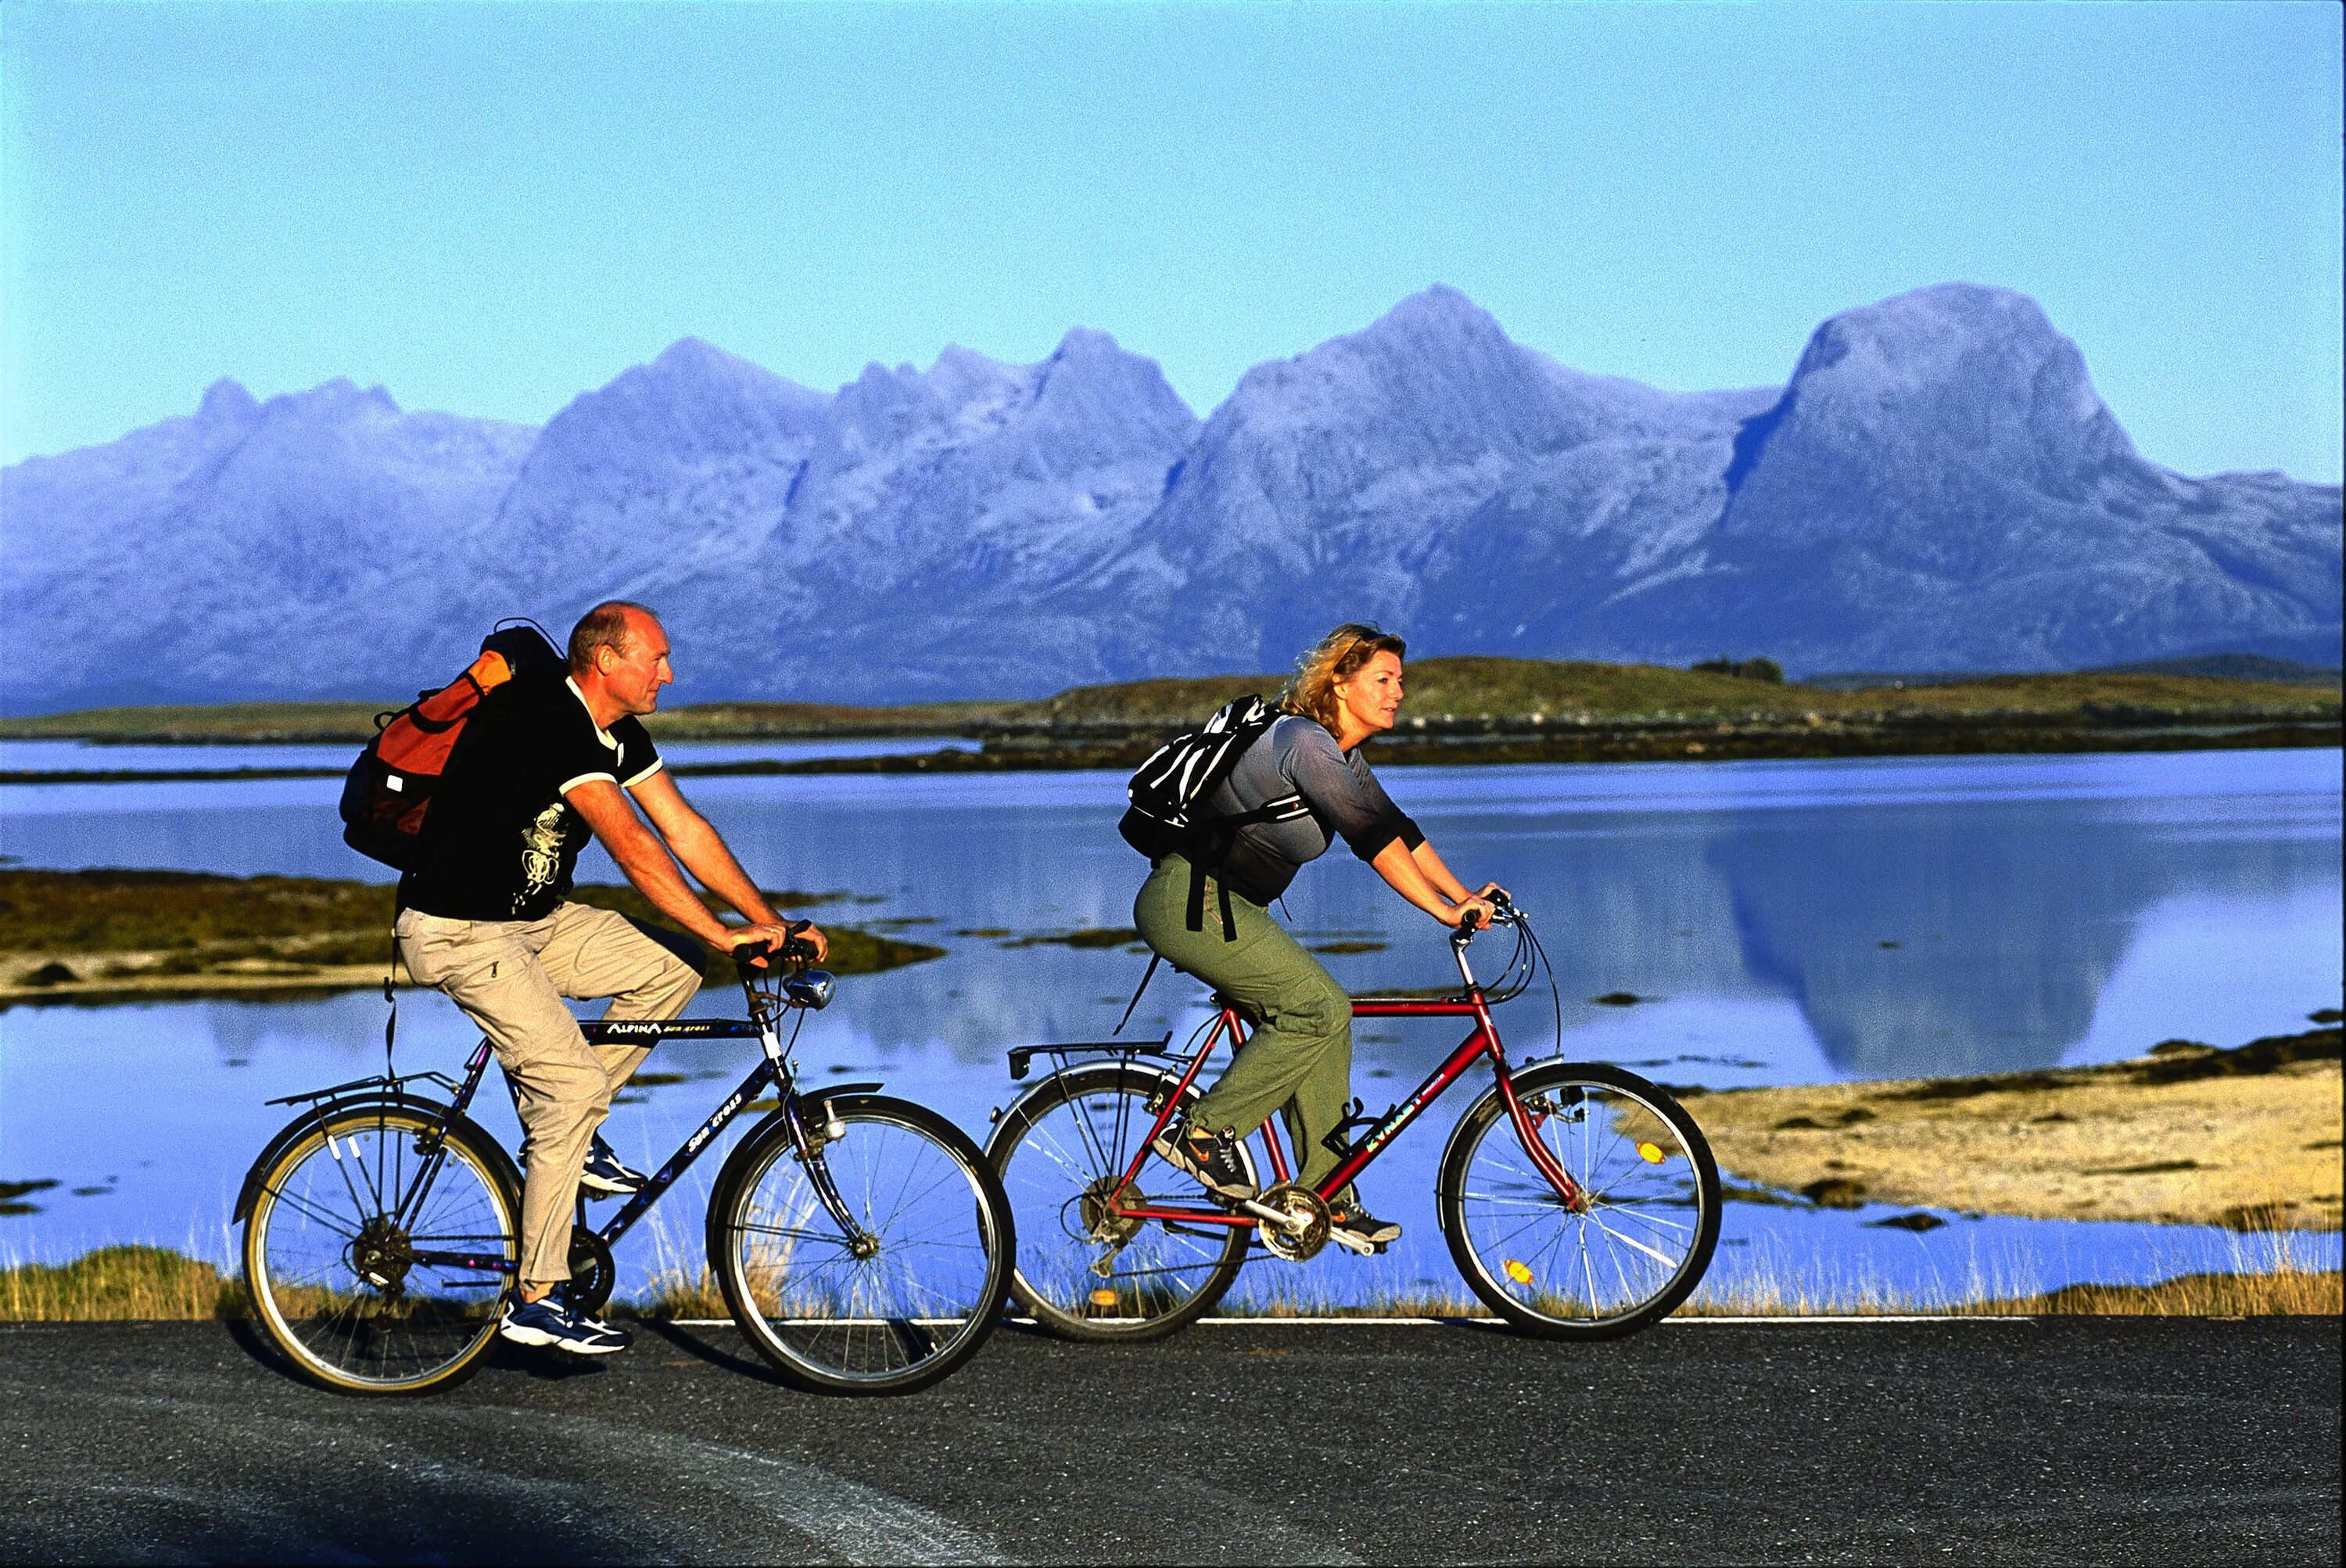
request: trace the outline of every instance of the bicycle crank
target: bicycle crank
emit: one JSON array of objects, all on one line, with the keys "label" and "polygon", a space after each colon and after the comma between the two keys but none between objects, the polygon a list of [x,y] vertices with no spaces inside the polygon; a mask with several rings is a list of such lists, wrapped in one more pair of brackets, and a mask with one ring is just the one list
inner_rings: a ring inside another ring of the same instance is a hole
[{"label": "bicycle crank", "polygon": [[1263,1246],[1277,1257],[1291,1261],[1305,1261],[1317,1255],[1329,1241],[1331,1228],[1328,1207],[1316,1192],[1290,1181],[1274,1186],[1241,1207],[1262,1220],[1257,1230]]},{"label": "bicycle crank", "polygon": [[580,1225],[573,1228],[568,1261],[571,1268],[570,1298],[574,1306],[590,1316],[597,1315],[610,1298],[616,1281],[616,1264],[610,1249],[599,1236]]}]

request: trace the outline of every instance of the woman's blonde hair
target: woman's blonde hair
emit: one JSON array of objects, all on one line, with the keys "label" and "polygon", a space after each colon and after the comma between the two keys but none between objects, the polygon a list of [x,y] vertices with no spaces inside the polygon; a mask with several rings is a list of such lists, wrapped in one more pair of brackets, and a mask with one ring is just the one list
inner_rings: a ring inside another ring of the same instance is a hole
[{"label": "woman's blonde hair", "polygon": [[1347,623],[1334,629],[1310,648],[1298,662],[1297,671],[1280,693],[1279,707],[1283,712],[1312,718],[1335,734],[1339,728],[1339,703],[1335,687],[1364,667],[1380,652],[1390,652],[1398,658],[1406,657],[1406,645],[1402,637],[1388,634],[1371,623]]}]

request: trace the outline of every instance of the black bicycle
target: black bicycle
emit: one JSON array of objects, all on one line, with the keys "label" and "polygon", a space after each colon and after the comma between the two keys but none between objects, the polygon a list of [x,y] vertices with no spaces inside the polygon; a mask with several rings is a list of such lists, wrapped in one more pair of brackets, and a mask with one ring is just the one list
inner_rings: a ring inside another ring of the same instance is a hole
[{"label": "black bicycle", "polygon": [[[991,1165],[965,1135],[940,1115],[859,1082],[801,1088],[781,1029],[831,1001],[832,976],[803,967],[811,949],[793,941],[777,969],[740,968],[747,1018],[583,1023],[588,1042],[756,1038],[763,1048],[757,1064],[636,1196],[599,1229],[587,1227],[582,1198],[571,1254],[573,1300],[591,1314],[607,1303],[616,1279],[612,1248],[744,1109],[768,1110],[722,1166],[707,1210],[707,1257],[737,1326],[786,1381],[808,1390],[859,1394],[905,1393],[942,1380],[980,1349],[1003,1312],[1015,1248],[1010,1208]],[[406,1394],[447,1386],[470,1374],[494,1345],[501,1309],[518,1267],[521,1176],[505,1148],[466,1115],[493,1053],[484,1038],[459,1082],[435,1072],[383,1074],[269,1102],[309,1106],[276,1136],[248,1172],[234,1214],[244,1229],[244,1272],[263,1331],[307,1376],[352,1394]]]}]

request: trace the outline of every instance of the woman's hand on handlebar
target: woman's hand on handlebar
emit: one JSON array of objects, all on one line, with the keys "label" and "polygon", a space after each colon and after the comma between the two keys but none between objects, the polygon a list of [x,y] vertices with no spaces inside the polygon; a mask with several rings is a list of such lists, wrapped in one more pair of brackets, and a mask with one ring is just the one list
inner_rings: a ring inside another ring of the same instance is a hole
[{"label": "woman's hand on handlebar", "polygon": [[1492,923],[1496,907],[1488,896],[1477,894],[1457,901],[1439,916],[1444,923],[1454,928],[1474,929],[1488,929]]}]

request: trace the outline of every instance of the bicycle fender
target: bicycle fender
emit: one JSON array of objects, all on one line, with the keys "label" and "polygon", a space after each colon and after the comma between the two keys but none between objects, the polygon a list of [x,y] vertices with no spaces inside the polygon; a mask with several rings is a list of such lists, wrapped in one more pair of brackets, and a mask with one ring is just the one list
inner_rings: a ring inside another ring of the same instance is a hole
[{"label": "bicycle fender", "polygon": [[[451,1108],[440,1102],[410,1095],[357,1095],[321,1103],[287,1125],[272,1136],[245,1175],[231,1217],[231,1223],[240,1224],[249,1218],[266,1173],[287,1147],[312,1130],[322,1119],[350,1111],[380,1105],[429,1115],[446,1115]],[[508,1181],[511,1190],[518,1192],[521,1183],[520,1173],[508,1154],[495,1139],[484,1136],[481,1141],[495,1153],[500,1176]]]},{"label": "bicycle fender", "polygon": [[[1498,1101],[1498,1115],[1505,1115],[1504,1103],[1495,1081],[1480,1095],[1470,1101],[1452,1129],[1436,1168],[1436,1202],[1445,1201],[1451,1195],[1443,1185],[1453,1168],[1453,1163],[1468,1126],[1476,1119],[1475,1115],[1486,1101]],[[1560,1058],[1546,1058],[1516,1065],[1508,1075],[1521,1095],[1536,1091],[1536,1079],[1557,1072],[1566,1076],[1588,1067],[1604,1064],[1566,1062]]]},{"label": "bicycle fender", "polygon": [[[1179,1074],[1127,1062],[1104,1060],[1078,1064],[1051,1074],[1019,1093],[994,1117],[984,1151],[990,1160],[994,1157],[993,1140],[1002,1128],[1009,1124],[1013,1116],[1033,1101],[1057,1099],[1078,1088],[1086,1076],[1107,1076],[1114,1080],[1129,1072],[1146,1074],[1168,1088],[1179,1083]],[[1193,1089],[1191,1099],[1198,1097],[1203,1092]]]}]

